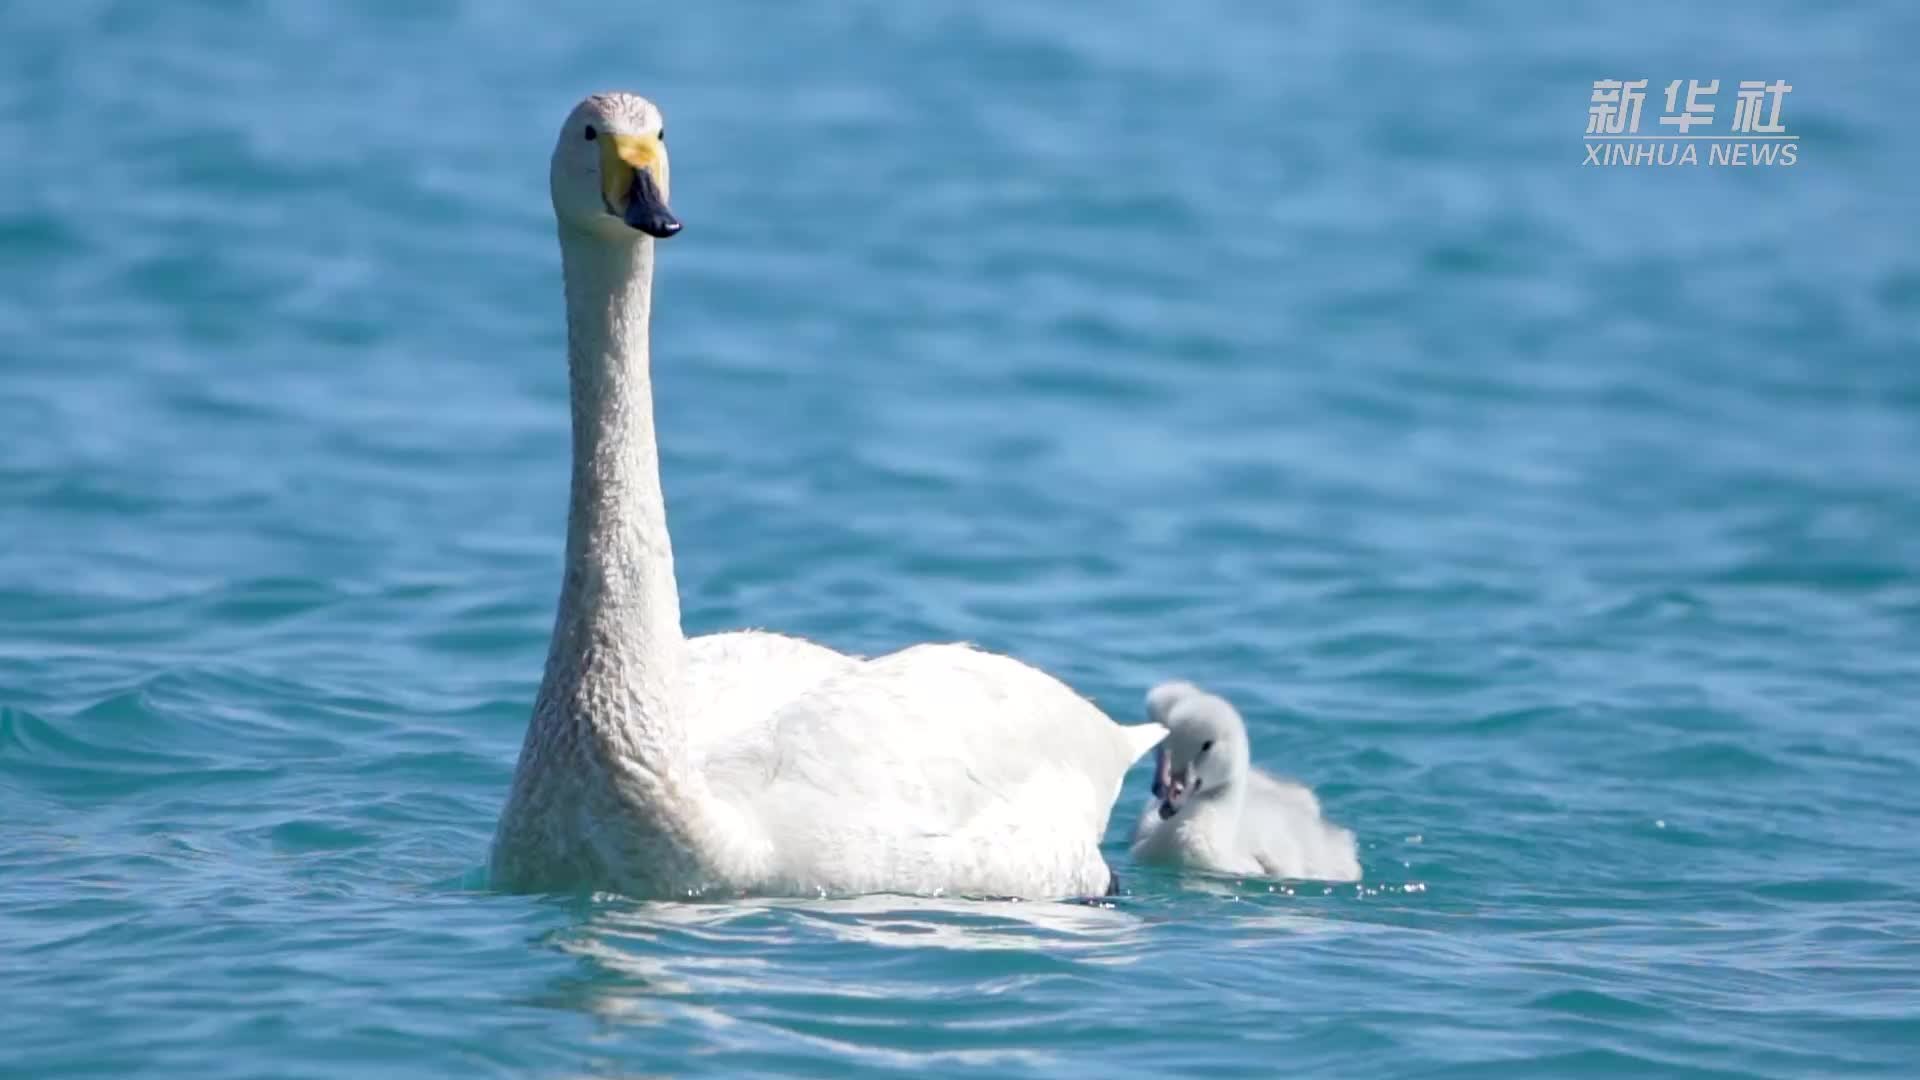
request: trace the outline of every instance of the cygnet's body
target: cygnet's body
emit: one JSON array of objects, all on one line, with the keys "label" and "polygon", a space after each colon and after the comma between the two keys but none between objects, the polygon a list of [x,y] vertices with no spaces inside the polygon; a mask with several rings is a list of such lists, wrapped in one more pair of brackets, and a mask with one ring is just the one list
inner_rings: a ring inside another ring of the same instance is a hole
[{"label": "cygnet's body", "polygon": [[1159,749],[1153,795],[1135,830],[1132,853],[1138,862],[1270,878],[1356,881],[1362,877],[1353,833],[1326,821],[1314,792],[1301,784],[1276,778],[1252,766],[1245,722],[1229,702],[1183,681],[1157,685],[1147,696],[1148,715],[1171,730]]}]

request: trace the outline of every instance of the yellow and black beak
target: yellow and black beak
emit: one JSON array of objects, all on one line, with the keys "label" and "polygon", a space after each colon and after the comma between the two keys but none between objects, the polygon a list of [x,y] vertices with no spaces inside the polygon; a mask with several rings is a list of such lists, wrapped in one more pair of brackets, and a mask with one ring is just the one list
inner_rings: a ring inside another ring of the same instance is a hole
[{"label": "yellow and black beak", "polygon": [[655,238],[671,237],[681,230],[681,223],[668,208],[666,194],[668,162],[664,145],[658,136],[608,135],[601,137],[601,174],[604,200],[608,211],[631,227]]}]

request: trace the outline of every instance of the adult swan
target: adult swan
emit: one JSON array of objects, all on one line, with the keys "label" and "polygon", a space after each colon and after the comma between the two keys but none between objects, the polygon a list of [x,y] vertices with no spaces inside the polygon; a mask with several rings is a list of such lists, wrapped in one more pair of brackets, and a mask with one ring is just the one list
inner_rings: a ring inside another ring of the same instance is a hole
[{"label": "adult swan", "polygon": [[669,173],[660,112],[640,96],[612,93],[590,97],[571,111],[552,156],[550,179],[563,263],[572,405],[573,461],[564,580],[543,681],[492,848],[491,874],[503,889],[592,887],[651,897],[755,894],[805,896],[886,892],[1055,898],[1103,893],[1113,880],[1098,848],[1126,769],[1165,734],[1157,723],[1123,728],[1054,678],[1016,661],[959,645],[924,645],[875,659],[854,658],[799,639],[754,631],[684,637],[659,474],[649,369],[649,321],[655,244],[681,228],[668,208]]}]

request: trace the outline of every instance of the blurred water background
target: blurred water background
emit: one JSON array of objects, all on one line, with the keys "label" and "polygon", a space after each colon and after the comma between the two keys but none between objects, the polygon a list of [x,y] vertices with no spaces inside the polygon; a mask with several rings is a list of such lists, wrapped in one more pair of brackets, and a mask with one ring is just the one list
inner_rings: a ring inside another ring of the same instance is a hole
[{"label": "blurred water background", "polygon": [[[1917,11],[1904,2],[1543,5],[975,4],[152,4],[87,0],[0,7],[0,1071],[10,1076],[1269,1076],[1911,1076],[1920,1047],[1920,272]],[[689,627],[771,626],[863,652],[966,638],[1043,665],[1127,719],[1151,681],[1176,674],[1221,689],[1247,712],[1261,765],[1304,779],[1361,839],[1366,883],[1333,888],[1197,878],[1130,867],[1122,838],[1147,782],[1132,776],[1108,845],[1130,892],[1107,905],[862,901],[684,906],[487,892],[479,873],[542,664],[558,580],[568,441],[558,271],[544,172],[554,130],[579,95],[608,86],[648,93],[668,110],[681,237],[663,251],[655,350],[667,486]],[[1738,79],[1788,80],[1794,168],[1583,168],[1591,82],[1648,77],[1647,130],[1668,79],[1722,79],[1721,124]]]}]

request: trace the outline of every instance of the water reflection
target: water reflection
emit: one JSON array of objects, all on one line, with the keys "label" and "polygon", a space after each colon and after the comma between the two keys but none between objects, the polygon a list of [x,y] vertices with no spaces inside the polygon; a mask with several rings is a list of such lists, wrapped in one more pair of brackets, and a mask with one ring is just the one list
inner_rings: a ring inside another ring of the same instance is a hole
[{"label": "water reflection", "polygon": [[549,943],[581,964],[543,997],[542,1004],[583,1012],[616,1030],[634,1025],[674,1027],[706,1052],[767,1048],[771,1039],[798,1054],[865,1057],[895,1068],[936,1059],[981,1064],[1035,1063],[1035,1031],[1078,1003],[1079,993],[1039,994],[1064,1005],[1036,1010],[1030,990],[1050,983],[1069,992],[1086,982],[1091,969],[1137,964],[1147,956],[1147,920],[1122,906],[879,896],[836,900],[758,900],[721,904],[649,903],[597,896],[581,920],[550,937]]}]

